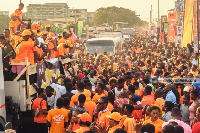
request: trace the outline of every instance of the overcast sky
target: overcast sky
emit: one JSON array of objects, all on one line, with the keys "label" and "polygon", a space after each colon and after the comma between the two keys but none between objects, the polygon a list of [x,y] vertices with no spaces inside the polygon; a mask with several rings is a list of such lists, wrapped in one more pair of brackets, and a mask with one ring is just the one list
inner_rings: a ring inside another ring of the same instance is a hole
[{"label": "overcast sky", "polygon": [[[22,1],[25,5],[25,9],[22,11],[26,11],[26,6],[29,4],[35,4],[54,3],[67,3],[70,8],[79,9],[86,9],[90,12],[94,12],[97,9],[101,7],[105,7],[114,6],[126,8],[136,11],[136,14],[139,15],[142,20],[145,20],[149,22],[151,5],[153,6],[153,18],[157,18],[158,10],[158,0],[22,0]],[[9,11],[10,13],[11,14],[18,6],[20,0],[4,0],[0,6],[0,10],[3,11]],[[170,9],[174,8],[175,3],[174,1],[176,0],[160,0],[160,15],[167,15],[167,11]]]}]

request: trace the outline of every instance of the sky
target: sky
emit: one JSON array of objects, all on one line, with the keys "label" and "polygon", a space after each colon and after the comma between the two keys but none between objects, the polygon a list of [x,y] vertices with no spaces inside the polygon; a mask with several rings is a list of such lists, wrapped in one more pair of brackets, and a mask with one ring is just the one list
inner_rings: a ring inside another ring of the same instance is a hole
[{"label": "sky", "polygon": [[[23,2],[25,5],[25,9],[23,9],[23,12],[27,11],[26,10],[26,6],[29,4],[35,4],[54,3],[67,3],[70,8],[79,9],[87,9],[89,13],[90,12],[94,12],[97,9],[101,7],[105,7],[114,6],[126,8],[130,9],[136,12],[137,15],[141,15],[139,17],[143,20],[145,20],[149,22],[150,18],[150,14],[151,6],[152,4],[153,12],[153,18],[155,18],[155,20],[158,16],[158,0],[22,0],[22,4]],[[20,0],[6,0],[0,4],[0,11],[9,11],[10,15],[16,8],[17,10],[18,6]],[[175,6],[175,0],[159,0],[160,6],[160,16],[163,15],[167,15],[167,13],[169,9],[173,9]]]}]

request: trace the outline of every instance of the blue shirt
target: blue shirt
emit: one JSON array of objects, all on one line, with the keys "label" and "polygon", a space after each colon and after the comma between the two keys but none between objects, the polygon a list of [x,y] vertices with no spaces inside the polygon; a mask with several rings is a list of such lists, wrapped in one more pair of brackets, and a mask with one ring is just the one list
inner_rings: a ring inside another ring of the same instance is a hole
[{"label": "blue shirt", "polygon": [[173,90],[169,91],[166,95],[165,101],[172,101],[170,102],[174,103],[174,105],[178,104],[176,102],[176,97],[172,91]]}]

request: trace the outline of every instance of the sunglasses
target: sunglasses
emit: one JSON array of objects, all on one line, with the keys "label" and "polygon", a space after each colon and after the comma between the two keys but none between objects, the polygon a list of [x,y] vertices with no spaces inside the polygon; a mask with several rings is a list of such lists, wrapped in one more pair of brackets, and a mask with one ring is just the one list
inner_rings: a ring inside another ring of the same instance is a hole
[{"label": "sunglasses", "polygon": [[97,102],[97,106],[98,104],[101,105],[105,103],[103,103]]}]

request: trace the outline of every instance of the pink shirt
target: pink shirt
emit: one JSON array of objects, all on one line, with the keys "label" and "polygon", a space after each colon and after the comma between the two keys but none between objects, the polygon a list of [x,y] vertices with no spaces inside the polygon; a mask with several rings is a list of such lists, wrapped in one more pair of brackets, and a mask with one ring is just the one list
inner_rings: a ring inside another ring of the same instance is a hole
[{"label": "pink shirt", "polygon": [[174,121],[174,122],[178,123],[178,125],[183,127],[184,131],[184,133],[192,133],[191,127],[187,124],[182,121],[176,119],[172,119],[167,122],[165,122],[162,124],[162,128],[166,125],[170,124],[169,123]]}]

